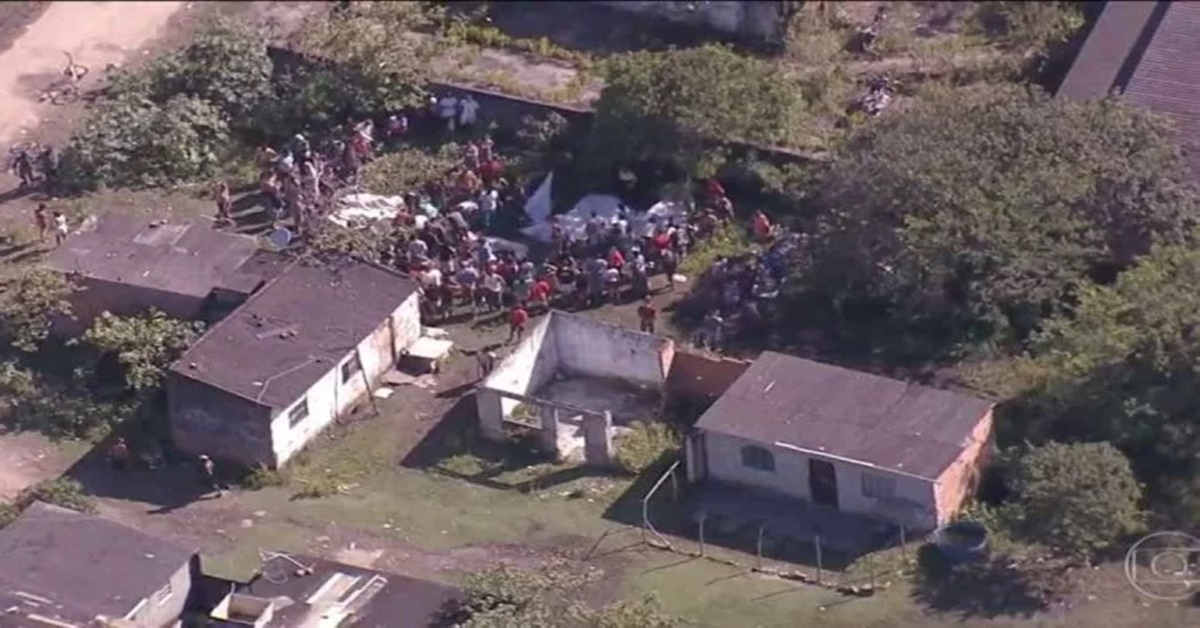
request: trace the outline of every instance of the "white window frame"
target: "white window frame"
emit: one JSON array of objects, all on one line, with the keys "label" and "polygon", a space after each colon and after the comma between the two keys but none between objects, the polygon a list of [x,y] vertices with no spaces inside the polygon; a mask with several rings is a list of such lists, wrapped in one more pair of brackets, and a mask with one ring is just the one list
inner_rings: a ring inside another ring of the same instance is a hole
[{"label": "white window frame", "polygon": [[307,401],[307,396],[287,411],[287,417],[290,427],[295,427],[304,422],[309,417],[309,410]]},{"label": "white window frame", "polygon": [[897,487],[897,483],[894,477],[871,473],[864,472],[861,476],[861,492],[864,497],[876,499],[890,499],[896,497]]},{"label": "white window frame", "polygon": [[352,378],[362,372],[362,364],[356,351],[338,368],[342,386],[348,384]]}]

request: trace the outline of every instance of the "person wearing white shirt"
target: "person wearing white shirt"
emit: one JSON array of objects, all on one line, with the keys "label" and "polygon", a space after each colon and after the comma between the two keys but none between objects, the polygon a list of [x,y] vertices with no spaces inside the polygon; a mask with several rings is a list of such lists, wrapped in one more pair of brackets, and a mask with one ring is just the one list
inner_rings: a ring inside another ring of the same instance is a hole
[{"label": "person wearing white shirt", "polygon": [[424,273],[423,278],[423,283],[427,289],[436,289],[441,287],[443,280],[443,276],[441,270],[436,267],[433,267]]},{"label": "person wearing white shirt", "polygon": [[452,96],[447,95],[438,100],[437,104],[438,116],[448,126],[451,131],[455,130],[456,117],[459,106],[459,100]]},{"label": "person wearing white shirt", "polygon": [[479,199],[478,204],[481,214],[480,214],[484,229],[488,229],[492,223],[496,212],[498,208],[499,194],[495,189],[487,189],[481,195]]},{"label": "person wearing white shirt", "polygon": [[474,99],[472,95],[468,94],[465,98],[458,103],[459,113],[459,122],[462,127],[469,128],[475,124],[480,106],[478,102]]}]

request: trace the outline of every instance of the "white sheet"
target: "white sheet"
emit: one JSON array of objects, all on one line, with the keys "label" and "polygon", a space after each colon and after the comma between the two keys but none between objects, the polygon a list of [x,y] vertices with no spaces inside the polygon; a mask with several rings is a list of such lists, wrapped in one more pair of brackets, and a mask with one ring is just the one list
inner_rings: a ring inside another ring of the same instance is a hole
[{"label": "white sheet", "polygon": [[[609,195],[589,195],[582,198],[571,211],[557,216],[565,233],[571,234],[578,238],[584,237],[587,223],[593,212],[605,219],[611,221],[617,217],[621,201],[618,197]],[[686,214],[687,209],[685,204],[671,201],[663,201],[656,204],[644,212],[633,212],[630,218],[630,228],[632,233],[642,236],[651,235],[656,219],[661,225],[672,219],[681,221]],[[522,231],[526,236],[544,242],[550,242],[552,237],[552,229],[548,218],[542,222],[536,223]]]},{"label": "white sheet", "polygon": [[524,208],[525,212],[529,217],[533,225],[537,225],[547,221],[552,211],[552,202],[551,195],[553,176],[552,172],[546,176],[546,177],[537,189],[529,198]]}]

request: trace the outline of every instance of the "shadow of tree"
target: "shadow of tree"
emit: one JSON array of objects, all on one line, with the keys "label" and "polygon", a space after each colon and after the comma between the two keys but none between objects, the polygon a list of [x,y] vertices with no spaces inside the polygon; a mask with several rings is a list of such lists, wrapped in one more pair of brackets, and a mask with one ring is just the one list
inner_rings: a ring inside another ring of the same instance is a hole
[{"label": "shadow of tree", "polygon": [[934,610],[955,614],[963,619],[1011,616],[1028,617],[1046,609],[1055,587],[1066,574],[1062,565],[1052,563],[1020,562],[1007,555],[991,555],[972,562],[952,564],[933,545],[925,545],[918,553],[918,571],[912,595],[915,600]]}]

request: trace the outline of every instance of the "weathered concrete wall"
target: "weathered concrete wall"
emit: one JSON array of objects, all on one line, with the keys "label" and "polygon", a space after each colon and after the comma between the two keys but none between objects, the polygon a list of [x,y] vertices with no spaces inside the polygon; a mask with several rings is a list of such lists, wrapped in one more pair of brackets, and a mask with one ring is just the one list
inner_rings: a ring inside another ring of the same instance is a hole
[{"label": "weathered concrete wall", "polygon": [[218,458],[226,459],[250,466],[258,464],[269,465],[274,464],[270,428],[271,409],[173,372],[167,378],[165,386],[174,444],[183,451],[195,454],[205,453]]},{"label": "weathered concrete wall", "polygon": [[[393,367],[400,354],[419,337],[420,329],[417,295],[413,294],[394,311],[389,319],[385,321],[353,350],[344,355],[302,398],[296,400],[286,408],[276,410],[271,421],[271,430],[275,464],[281,466],[338,417],[347,412],[374,390],[375,385],[386,372]],[[288,416],[291,409],[303,402],[308,403],[308,416],[293,427]],[[348,378],[343,377],[342,366],[357,359],[361,363],[361,371],[352,373]]]},{"label": "weathered concrete wall", "polygon": [[559,362],[556,344],[551,333],[551,317],[545,317],[532,328],[514,350],[501,361],[484,381],[476,392],[476,406],[482,432],[489,438],[497,440],[503,438],[503,422],[512,412],[519,402],[499,395],[497,391],[528,395],[550,381],[556,374]]},{"label": "weathered concrete wall", "polygon": [[780,37],[786,26],[783,2],[758,1],[754,2],[730,1],[696,1],[690,2],[668,1],[603,0],[597,3],[626,12],[652,16],[691,26],[704,27],[735,36],[761,40],[774,41]]},{"label": "weathered concrete wall", "polygon": [[75,281],[81,289],[70,296],[71,316],[59,316],[54,319],[53,328],[56,334],[68,337],[80,336],[100,314],[106,311],[123,316],[133,316],[143,314],[152,308],[157,309],[174,318],[184,320],[198,320],[203,310],[204,299],[191,296],[167,292],[125,284],[81,277]]},{"label": "weathered concrete wall", "polygon": [[937,512],[939,525],[947,523],[958,513],[967,497],[976,487],[982,467],[986,462],[992,446],[993,428],[993,414],[990,410],[971,433],[969,443],[963,450],[959,457],[941,474],[936,491]]},{"label": "weathered concrete wall", "polygon": [[136,605],[137,610],[127,618],[134,625],[152,628],[160,628],[174,625],[182,615],[191,589],[192,577],[195,570],[194,559],[181,567],[162,587]]},{"label": "weathered concrete wall", "polygon": [[672,362],[666,385],[669,393],[693,400],[711,402],[725,392],[748,367],[751,362],[729,358],[709,357],[701,354],[677,351]]},{"label": "weathered concrete wall", "polygon": [[[756,443],[728,435],[702,431],[706,455],[705,464],[708,478],[729,484],[766,490],[790,497],[812,501],[809,478],[809,459],[814,457],[831,462],[835,468],[839,507],[842,511],[869,515],[916,529],[931,529],[936,526],[938,517],[935,496],[935,483],[910,476],[897,474],[832,458],[813,456],[768,443]],[[749,445],[763,446],[774,455],[775,471],[766,471],[742,465],[742,448]],[[866,496],[863,489],[863,477],[870,474],[890,478],[895,484],[894,499],[881,500]],[[900,512],[898,503],[912,504],[916,513]],[[698,467],[694,462],[689,465],[689,471]],[[688,447],[688,453],[693,456],[694,447]]]},{"label": "weathered concrete wall", "polygon": [[673,343],[668,339],[597,321],[589,318],[554,311],[550,317],[553,322],[553,336],[557,349],[559,369],[570,373],[601,378],[611,378],[661,388],[665,383],[670,364],[664,359],[664,352],[673,352]]}]

